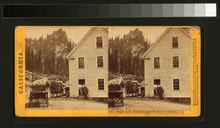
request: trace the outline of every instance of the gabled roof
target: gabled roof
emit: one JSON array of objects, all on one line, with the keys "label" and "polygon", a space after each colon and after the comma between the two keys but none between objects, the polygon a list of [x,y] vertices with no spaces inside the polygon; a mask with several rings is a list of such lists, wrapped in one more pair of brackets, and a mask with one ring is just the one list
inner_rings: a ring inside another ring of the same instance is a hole
[{"label": "gabled roof", "polygon": [[[151,51],[160,41],[166,34],[166,33],[172,29],[176,29],[174,28],[167,28],[161,35],[153,44],[143,55],[142,57],[143,59],[147,57],[145,56],[151,52]],[[181,28],[177,28],[180,30],[188,37],[191,38],[190,32]]]},{"label": "gabled roof", "polygon": [[[97,28],[100,28],[98,27],[92,27],[87,33],[78,43],[70,52],[66,57],[68,59],[70,59],[70,56],[77,50],[80,45],[82,45],[85,39]],[[108,29],[106,28],[101,28],[104,29],[107,33],[108,31]]]}]

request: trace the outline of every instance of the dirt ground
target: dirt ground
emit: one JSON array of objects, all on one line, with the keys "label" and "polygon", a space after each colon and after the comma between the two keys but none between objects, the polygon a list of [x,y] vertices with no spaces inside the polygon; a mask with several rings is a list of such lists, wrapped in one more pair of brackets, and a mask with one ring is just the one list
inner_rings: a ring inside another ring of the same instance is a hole
[{"label": "dirt ground", "polygon": [[98,102],[90,100],[81,100],[73,98],[50,98],[49,101],[49,105],[48,107],[44,107],[36,108],[33,107],[29,108],[28,106],[28,109],[41,109],[58,110],[104,110],[102,109],[106,110],[108,107],[108,105],[104,103],[100,102]]},{"label": "dirt ground", "polygon": [[137,109],[154,110],[190,110],[190,105],[181,104],[179,103],[175,103],[168,101],[160,100],[156,100],[148,98],[126,98],[124,101],[124,106],[122,107],[108,108],[111,109]]},{"label": "dirt ground", "polygon": [[44,107],[36,108],[32,107],[32,108],[27,107],[27,109],[41,109],[60,110],[104,110],[111,109],[109,110],[118,109],[136,109],[155,110],[188,110],[190,109],[190,105],[187,105],[178,103],[168,102],[170,101],[155,100],[147,98],[126,98],[124,101],[124,106],[122,107],[114,107],[108,108],[108,104],[106,103],[90,100],[82,100],[74,98],[50,98],[49,101],[49,107]]}]

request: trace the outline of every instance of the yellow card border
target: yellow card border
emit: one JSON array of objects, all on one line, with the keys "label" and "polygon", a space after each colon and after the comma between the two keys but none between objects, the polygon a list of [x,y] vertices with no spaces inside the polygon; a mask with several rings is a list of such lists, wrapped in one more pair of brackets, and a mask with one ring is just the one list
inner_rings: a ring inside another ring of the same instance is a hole
[{"label": "yellow card border", "polygon": [[[195,26],[137,26],[140,27],[160,27],[183,28],[188,28],[192,29],[191,40],[192,45],[191,46],[191,107],[190,105],[191,110],[145,110],[147,111],[139,110],[123,110],[119,111],[103,110],[31,110],[25,109],[25,28],[30,27],[71,27],[69,26],[17,26],[15,29],[15,40],[14,44],[15,56],[15,66],[14,64],[15,74],[15,115],[19,117],[196,117],[200,116],[201,112],[201,32],[200,27],[196,26],[199,29],[194,28]],[[138,27],[136,26],[70,26],[73,27]]]}]

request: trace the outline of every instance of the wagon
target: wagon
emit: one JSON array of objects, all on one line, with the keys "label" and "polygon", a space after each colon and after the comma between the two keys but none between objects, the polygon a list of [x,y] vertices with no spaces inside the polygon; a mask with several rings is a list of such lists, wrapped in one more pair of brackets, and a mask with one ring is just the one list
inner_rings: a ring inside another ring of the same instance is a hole
[{"label": "wagon", "polygon": [[121,85],[117,84],[113,84],[115,85],[109,85],[109,95],[108,93],[109,97],[108,106],[111,107],[113,107],[119,104],[119,105],[124,106],[123,91]]},{"label": "wagon", "polygon": [[48,82],[40,82],[40,80],[36,81],[38,82],[33,82],[31,86],[29,87],[31,88],[29,100],[29,106],[31,107],[35,106],[38,107],[42,106],[42,105],[47,107],[49,106],[48,93]]}]

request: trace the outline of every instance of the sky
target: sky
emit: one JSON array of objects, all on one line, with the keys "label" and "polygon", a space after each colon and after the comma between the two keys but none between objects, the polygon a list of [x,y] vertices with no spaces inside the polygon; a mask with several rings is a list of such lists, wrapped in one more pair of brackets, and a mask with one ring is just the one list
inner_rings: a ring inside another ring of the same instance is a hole
[{"label": "sky", "polygon": [[[42,36],[46,39],[47,35],[52,34],[52,32],[62,28],[62,30],[66,31],[67,37],[76,43],[78,43],[83,37],[91,28],[92,27],[82,26],[52,26],[48,27],[42,26],[28,26],[30,27],[26,27],[26,37],[31,38],[38,38]],[[109,38],[115,38],[116,36],[123,37],[124,34],[126,34],[130,33],[128,32],[137,28],[143,32],[144,37],[150,41],[150,43],[154,43],[155,40],[164,32],[167,27],[139,27],[125,26],[127,27],[121,26],[117,26],[119,27],[108,27],[109,34]]]}]

